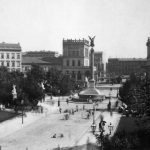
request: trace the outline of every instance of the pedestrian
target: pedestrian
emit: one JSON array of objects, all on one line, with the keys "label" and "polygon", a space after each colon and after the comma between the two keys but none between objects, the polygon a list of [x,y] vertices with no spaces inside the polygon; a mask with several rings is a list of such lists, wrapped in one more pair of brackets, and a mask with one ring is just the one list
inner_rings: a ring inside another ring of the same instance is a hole
[{"label": "pedestrian", "polygon": [[58,100],[58,108],[60,105],[60,100]]},{"label": "pedestrian", "polygon": [[61,115],[61,110],[62,110],[60,106],[59,111]]},{"label": "pedestrian", "polygon": [[41,107],[41,113],[43,113],[43,107]]},{"label": "pedestrian", "polygon": [[116,107],[118,107],[118,103],[119,103],[117,99],[116,103]]},{"label": "pedestrian", "polygon": [[111,109],[110,112],[110,116],[113,116],[113,113]]},{"label": "pedestrian", "polygon": [[78,113],[78,105],[76,105],[76,110]]},{"label": "pedestrian", "polygon": [[85,110],[85,105],[83,105],[83,110]]},{"label": "pedestrian", "polygon": [[87,114],[87,119],[89,119],[90,115],[89,111]]},{"label": "pedestrian", "polygon": [[91,115],[91,110],[88,110],[90,117]]},{"label": "pedestrian", "polygon": [[74,109],[72,109],[72,115],[74,115]]},{"label": "pedestrian", "polygon": [[92,115],[94,116],[94,111],[92,111]]},{"label": "pedestrian", "polygon": [[68,106],[69,101],[67,97],[66,102]]}]

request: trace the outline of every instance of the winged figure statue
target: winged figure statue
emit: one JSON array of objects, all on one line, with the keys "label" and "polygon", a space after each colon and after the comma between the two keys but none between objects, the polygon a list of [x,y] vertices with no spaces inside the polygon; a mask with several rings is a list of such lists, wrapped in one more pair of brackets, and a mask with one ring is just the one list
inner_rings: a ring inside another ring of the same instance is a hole
[{"label": "winged figure statue", "polygon": [[94,44],[95,35],[92,39],[90,36],[88,36],[90,40],[90,46],[92,47],[96,46]]}]

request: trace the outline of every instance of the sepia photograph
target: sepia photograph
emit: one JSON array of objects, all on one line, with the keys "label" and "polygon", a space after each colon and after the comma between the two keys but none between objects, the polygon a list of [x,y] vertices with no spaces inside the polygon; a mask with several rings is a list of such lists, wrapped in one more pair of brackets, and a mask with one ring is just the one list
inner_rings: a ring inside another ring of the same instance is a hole
[{"label": "sepia photograph", "polygon": [[150,44],[150,0],[0,0],[0,101],[0,150],[150,150]]}]

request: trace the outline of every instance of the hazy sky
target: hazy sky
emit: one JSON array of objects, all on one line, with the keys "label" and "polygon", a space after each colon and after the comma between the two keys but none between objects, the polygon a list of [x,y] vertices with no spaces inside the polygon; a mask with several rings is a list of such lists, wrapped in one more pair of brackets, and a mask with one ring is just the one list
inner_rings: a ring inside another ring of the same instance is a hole
[{"label": "hazy sky", "polygon": [[16,43],[20,42],[23,51],[36,50],[50,50],[57,51],[62,54],[62,42],[63,38],[69,38],[75,39],[84,38],[88,39],[88,35],[92,36],[96,35],[95,44],[95,50],[104,52],[105,57],[146,57],[146,45],[147,37],[150,36],[150,0],[0,0],[0,42],[3,42]]}]

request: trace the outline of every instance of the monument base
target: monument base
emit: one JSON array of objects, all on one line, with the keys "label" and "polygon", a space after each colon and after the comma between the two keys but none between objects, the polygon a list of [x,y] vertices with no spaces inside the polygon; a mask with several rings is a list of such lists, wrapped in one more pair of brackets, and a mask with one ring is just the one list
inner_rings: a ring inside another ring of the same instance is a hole
[{"label": "monument base", "polygon": [[89,88],[95,88],[95,80],[93,79],[92,78],[89,82]]}]

